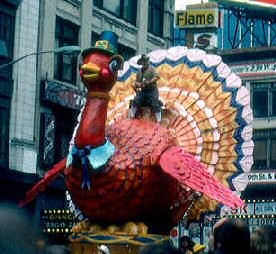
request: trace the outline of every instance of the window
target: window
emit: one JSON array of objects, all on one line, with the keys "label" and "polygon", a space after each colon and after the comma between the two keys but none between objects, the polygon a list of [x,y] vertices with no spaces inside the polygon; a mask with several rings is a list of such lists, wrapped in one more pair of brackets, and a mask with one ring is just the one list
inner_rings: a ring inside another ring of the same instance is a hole
[{"label": "window", "polygon": [[107,11],[113,14],[119,18],[121,18],[134,25],[136,25],[137,2],[137,0],[112,0],[114,1],[106,0],[94,0],[94,5],[99,8]]},{"label": "window", "polygon": [[58,162],[67,156],[69,151],[69,145],[76,122],[77,114],[78,112],[63,108],[59,107],[55,107],[53,113],[43,113],[41,119],[42,128],[40,137],[41,139],[40,143],[41,147],[41,151],[40,153],[42,165],[47,168],[51,168],[54,164]]},{"label": "window", "polygon": [[[8,168],[9,160],[9,137],[10,115],[11,100],[13,88],[12,71],[12,66],[8,66],[8,67],[0,69],[0,165],[4,167]],[[6,8],[2,8],[0,12],[0,36],[1,48],[0,65],[7,63],[13,59],[14,41],[14,33],[15,17],[9,12],[4,12]]]},{"label": "window", "polygon": [[94,47],[96,43],[100,38],[100,35],[94,32],[92,32],[91,35],[91,46]]},{"label": "window", "polygon": [[[4,166],[8,166],[8,162],[9,138],[9,125],[10,113],[10,109],[8,108],[1,107],[1,105],[0,106],[0,120],[1,118],[0,125],[0,165],[6,167]],[[3,101],[0,102],[0,104],[3,104],[2,103]]]},{"label": "window", "polygon": [[[56,79],[74,84],[76,84],[77,59],[77,56],[70,55],[64,54],[55,54],[55,68],[54,75],[55,79]],[[69,46],[78,45],[78,34],[79,30],[78,26],[70,22],[57,17],[56,23],[55,42],[55,47]]]},{"label": "window", "polygon": [[255,143],[253,155],[254,161],[253,168],[256,169],[271,169],[271,168],[275,169],[276,167],[276,129],[271,129],[267,130],[254,130],[253,135],[254,145]]},{"label": "window", "polygon": [[133,49],[122,44],[119,44],[118,47],[118,52],[122,57],[123,55],[124,60],[127,61],[132,57],[134,57],[136,53],[137,52]]},{"label": "window", "polygon": [[72,137],[73,131],[74,131],[75,121],[74,122],[75,118],[72,114],[65,112],[67,113],[56,114],[56,119],[55,140],[55,148],[54,155],[55,161],[56,163],[64,158],[68,155],[69,149],[69,143]]},{"label": "window", "polygon": [[149,0],[148,15],[148,31],[159,37],[163,37],[163,25],[164,7],[164,0]]},{"label": "window", "polygon": [[276,83],[253,83],[252,85],[251,83],[252,103],[253,113],[254,117],[258,118],[271,117],[275,117],[276,115]]},{"label": "window", "polygon": [[14,22],[15,18],[5,13],[0,12],[0,40],[1,40],[5,43],[6,49],[7,47],[8,58],[11,59],[13,58],[13,50],[14,32]]}]

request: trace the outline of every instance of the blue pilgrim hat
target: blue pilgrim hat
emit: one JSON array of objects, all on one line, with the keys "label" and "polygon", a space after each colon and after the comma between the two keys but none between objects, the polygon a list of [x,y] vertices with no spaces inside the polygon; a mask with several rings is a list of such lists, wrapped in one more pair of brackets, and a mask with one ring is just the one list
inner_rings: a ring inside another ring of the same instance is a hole
[{"label": "blue pilgrim hat", "polygon": [[96,52],[97,51],[106,53],[110,55],[115,55],[117,54],[118,42],[118,35],[111,31],[105,31],[103,32],[102,32],[98,41],[96,41],[95,46],[84,50],[81,54],[82,58],[84,58],[92,52]]}]

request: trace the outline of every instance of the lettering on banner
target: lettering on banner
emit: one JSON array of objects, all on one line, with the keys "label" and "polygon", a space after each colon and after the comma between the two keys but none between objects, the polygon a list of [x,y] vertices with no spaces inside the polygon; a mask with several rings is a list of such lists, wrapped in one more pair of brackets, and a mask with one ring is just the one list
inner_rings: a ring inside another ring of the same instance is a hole
[{"label": "lettering on banner", "polygon": [[41,221],[44,227],[45,232],[54,233],[52,232],[59,233],[66,233],[70,232],[70,229],[74,226],[77,221],[77,220],[73,214],[67,210],[45,210],[41,212]]},{"label": "lettering on banner", "polygon": [[255,206],[255,214],[258,215],[269,215],[276,214],[276,202],[265,202],[261,203],[256,203]]},{"label": "lettering on banner", "polygon": [[251,172],[249,173],[248,174],[248,178],[249,182],[276,182],[276,172],[262,172],[264,173],[258,172]]},{"label": "lettering on banner", "polygon": [[276,63],[251,63],[253,64],[235,65],[230,66],[231,70],[235,73],[241,76],[247,76],[258,73],[259,74],[264,74],[264,75],[268,73],[276,74]]}]

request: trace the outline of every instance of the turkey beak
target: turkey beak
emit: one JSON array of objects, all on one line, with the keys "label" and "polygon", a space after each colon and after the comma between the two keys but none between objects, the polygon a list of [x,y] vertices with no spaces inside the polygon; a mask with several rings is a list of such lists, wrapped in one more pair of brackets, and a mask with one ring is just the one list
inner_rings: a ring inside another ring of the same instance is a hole
[{"label": "turkey beak", "polygon": [[82,78],[86,81],[93,82],[97,80],[101,69],[98,65],[91,63],[87,63],[89,64],[83,64],[80,68]]}]

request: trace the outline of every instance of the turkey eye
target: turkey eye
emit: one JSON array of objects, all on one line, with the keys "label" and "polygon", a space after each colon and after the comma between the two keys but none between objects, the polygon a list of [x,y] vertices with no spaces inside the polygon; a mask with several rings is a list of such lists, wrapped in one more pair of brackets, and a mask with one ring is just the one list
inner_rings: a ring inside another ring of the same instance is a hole
[{"label": "turkey eye", "polygon": [[114,72],[118,71],[120,69],[121,65],[122,64],[118,62],[117,59],[113,59],[115,60],[112,60],[109,64],[110,69]]},{"label": "turkey eye", "polygon": [[110,60],[109,64],[109,68],[114,72],[119,71],[117,70],[123,69],[123,62],[124,62],[123,58],[119,55],[117,55],[113,56]]}]

